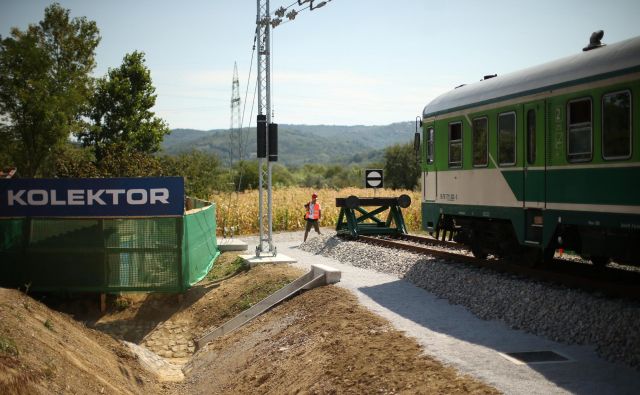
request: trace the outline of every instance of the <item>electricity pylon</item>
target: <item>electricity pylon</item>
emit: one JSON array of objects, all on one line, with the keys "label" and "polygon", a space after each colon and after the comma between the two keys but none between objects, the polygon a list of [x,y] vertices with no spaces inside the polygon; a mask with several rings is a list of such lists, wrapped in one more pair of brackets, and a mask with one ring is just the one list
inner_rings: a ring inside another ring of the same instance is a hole
[{"label": "electricity pylon", "polygon": [[234,159],[243,160],[244,153],[242,133],[241,105],[239,81],[237,66],[237,62],[234,62],[234,67],[232,83],[232,90],[230,106],[231,111],[230,122],[230,132],[229,136],[230,141],[229,148],[229,167],[233,166]]}]

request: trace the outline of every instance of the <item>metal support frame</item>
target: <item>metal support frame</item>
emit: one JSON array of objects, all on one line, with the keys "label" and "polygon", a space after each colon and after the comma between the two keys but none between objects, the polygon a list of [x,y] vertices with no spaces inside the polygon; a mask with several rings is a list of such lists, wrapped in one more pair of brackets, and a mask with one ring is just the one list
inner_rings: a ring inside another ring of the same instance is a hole
[{"label": "metal support frame", "polygon": [[[403,207],[408,207],[408,204],[400,198],[359,198],[351,197],[346,199],[342,198],[336,198],[336,206],[341,208],[336,226],[336,230],[338,234],[348,235],[356,238],[361,235],[393,235],[408,234],[401,209]],[[379,206],[371,211],[365,210],[362,206]],[[382,219],[379,215],[386,213],[388,213],[386,218]]]},{"label": "metal support frame", "polygon": [[[271,81],[270,69],[271,65],[270,53],[271,49],[269,0],[257,0],[257,13],[256,22],[257,26],[258,64],[257,80],[258,90],[258,115],[266,115],[267,130],[266,141],[269,142],[269,124],[271,124],[271,93],[270,89]],[[272,239],[272,162],[268,161],[269,155],[269,148],[267,143],[266,158],[259,158],[258,164],[259,182],[259,242],[256,248],[256,256],[276,256],[277,252]],[[265,178],[266,180],[266,203],[265,200]],[[265,212],[267,217],[265,222]]]}]

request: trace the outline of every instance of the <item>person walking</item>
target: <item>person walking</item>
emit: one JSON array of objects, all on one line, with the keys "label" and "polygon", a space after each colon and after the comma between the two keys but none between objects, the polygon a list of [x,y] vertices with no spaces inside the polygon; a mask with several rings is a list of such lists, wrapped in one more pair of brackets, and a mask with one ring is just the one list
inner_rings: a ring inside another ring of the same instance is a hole
[{"label": "person walking", "polygon": [[317,200],[317,194],[313,193],[311,197],[311,201],[305,204],[304,206],[306,210],[305,218],[306,222],[306,227],[304,237],[304,241],[306,241],[309,232],[312,226],[313,226],[316,232],[320,235],[321,233],[319,229],[319,222],[321,219],[321,207]]}]

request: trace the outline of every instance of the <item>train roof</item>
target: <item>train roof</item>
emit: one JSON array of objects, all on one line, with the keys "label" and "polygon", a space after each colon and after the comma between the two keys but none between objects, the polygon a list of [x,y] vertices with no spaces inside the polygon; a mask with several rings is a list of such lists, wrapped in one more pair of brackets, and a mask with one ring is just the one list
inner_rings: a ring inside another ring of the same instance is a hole
[{"label": "train roof", "polygon": [[629,72],[640,71],[640,36],[626,40],[586,51],[544,64],[462,86],[439,96],[430,102],[423,110],[423,117],[429,117],[483,104],[487,104],[521,96],[610,77]]}]

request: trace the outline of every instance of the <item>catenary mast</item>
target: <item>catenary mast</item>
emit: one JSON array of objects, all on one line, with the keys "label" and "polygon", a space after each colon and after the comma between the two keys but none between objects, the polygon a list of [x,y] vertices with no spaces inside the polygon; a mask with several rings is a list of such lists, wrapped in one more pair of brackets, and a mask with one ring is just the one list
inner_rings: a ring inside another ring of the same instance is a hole
[{"label": "catenary mast", "polygon": [[[272,239],[272,161],[277,160],[277,124],[272,124],[271,93],[271,28],[280,25],[287,9],[295,5],[295,3],[286,8],[280,7],[275,13],[275,17],[271,19],[269,7],[269,0],[257,0],[257,13],[256,22],[258,53],[258,71],[257,76],[258,102],[257,129],[259,172],[259,242],[256,248],[256,257],[265,256],[276,256],[277,252]],[[315,5],[313,0],[297,0],[298,6],[309,3],[304,9],[314,10],[322,7],[332,0],[324,0]],[[285,15],[289,21],[294,20],[299,13],[294,9]],[[266,180],[266,203],[265,200],[265,178]]]},{"label": "catenary mast", "polygon": [[[271,82],[270,67],[270,52],[271,48],[270,33],[269,0],[257,0],[257,16],[256,20],[257,28],[258,62],[257,60],[258,112],[257,130],[261,128],[261,121],[266,131],[265,140],[266,151],[264,157],[258,157],[259,189],[259,242],[256,248],[256,256],[265,255],[276,255],[277,251],[273,244],[272,235],[272,164],[269,160],[268,144],[269,138],[269,126],[271,122],[271,97],[270,86]],[[266,202],[265,199],[265,181],[266,183]]]}]

